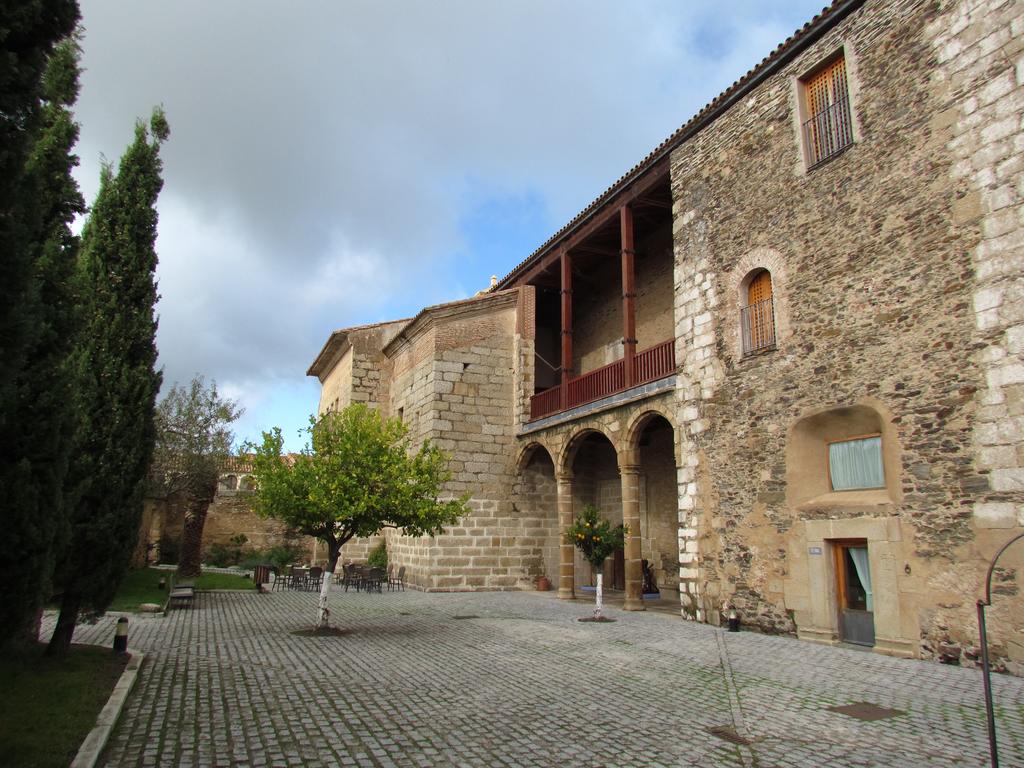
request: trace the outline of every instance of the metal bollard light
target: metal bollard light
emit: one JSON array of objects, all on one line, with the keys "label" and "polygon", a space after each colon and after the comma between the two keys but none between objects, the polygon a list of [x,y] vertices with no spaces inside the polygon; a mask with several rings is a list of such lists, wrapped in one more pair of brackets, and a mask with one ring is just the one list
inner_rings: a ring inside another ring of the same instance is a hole
[{"label": "metal bollard light", "polygon": [[117,622],[113,645],[113,649],[115,653],[126,653],[128,641],[128,619],[125,617],[120,617]]}]

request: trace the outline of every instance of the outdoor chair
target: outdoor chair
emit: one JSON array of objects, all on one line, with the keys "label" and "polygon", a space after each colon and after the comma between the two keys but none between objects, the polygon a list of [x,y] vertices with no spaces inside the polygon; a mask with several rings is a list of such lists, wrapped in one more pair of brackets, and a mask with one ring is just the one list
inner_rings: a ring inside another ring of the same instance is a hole
[{"label": "outdoor chair", "polygon": [[305,589],[308,573],[307,569],[294,565],[290,567],[289,576],[289,588],[294,589]]},{"label": "outdoor chair", "polygon": [[359,586],[357,567],[355,564],[350,563],[343,566],[343,578],[342,580],[346,593],[350,586],[355,588],[358,592]]},{"label": "outdoor chair", "polygon": [[289,589],[291,585],[291,574],[285,572],[281,569],[275,567],[274,571],[275,575],[273,586],[273,591]]},{"label": "outdoor chair", "polygon": [[306,580],[305,588],[308,590],[314,590],[318,591],[322,588],[323,568],[319,567],[312,567],[309,571]]},{"label": "outdoor chair", "polygon": [[373,591],[382,592],[382,588],[383,584],[386,579],[386,571],[382,568],[370,568],[364,580],[367,591]]},{"label": "outdoor chair", "polygon": [[388,577],[388,587],[389,591],[393,589],[404,591],[404,575],[407,567],[403,565],[398,569],[397,574]]}]

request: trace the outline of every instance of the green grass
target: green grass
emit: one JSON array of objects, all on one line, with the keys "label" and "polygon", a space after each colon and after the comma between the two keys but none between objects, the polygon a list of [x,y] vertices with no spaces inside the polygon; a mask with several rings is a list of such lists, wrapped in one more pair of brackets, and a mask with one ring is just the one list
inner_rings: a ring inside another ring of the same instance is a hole
[{"label": "green grass", "polygon": [[196,589],[201,590],[252,590],[256,587],[251,580],[242,576],[232,574],[212,573],[203,573],[195,582]]},{"label": "green grass", "polygon": [[168,591],[159,589],[158,584],[161,578],[165,579],[169,586],[174,572],[149,568],[129,571],[122,582],[108,610],[113,611],[138,611],[141,603],[152,603],[163,605],[167,598]]},{"label": "green grass", "polygon": [[113,654],[110,649],[72,645],[66,659],[52,659],[41,656],[45,646],[41,644],[26,651],[8,652],[0,659],[0,739],[0,765],[27,768],[44,768],[69,765],[85,737],[94,725],[128,659],[127,655]]},{"label": "green grass", "polygon": [[[176,576],[173,571],[149,568],[128,572],[108,610],[113,611],[138,611],[141,603],[154,603],[162,606],[168,598],[168,591],[159,589],[158,585],[161,578],[165,579],[168,587]],[[197,590],[251,590],[255,587],[252,581],[244,577],[232,574],[205,573],[194,581]]]}]

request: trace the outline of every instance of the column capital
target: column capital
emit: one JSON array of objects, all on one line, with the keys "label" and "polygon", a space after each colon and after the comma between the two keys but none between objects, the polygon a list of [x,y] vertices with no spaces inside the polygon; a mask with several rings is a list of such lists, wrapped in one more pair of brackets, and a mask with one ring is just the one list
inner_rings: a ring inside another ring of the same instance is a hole
[{"label": "column capital", "polygon": [[563,470],[556,473],[555,478],[557,482],[562,483],[572,483],[574,479],[574,474],[572,470]]},{"label": "column capital", "polygon": [[639,474],[641,470],[641,465],[637,463],[620,463],[618,468],[621,475],[630,474]]}]

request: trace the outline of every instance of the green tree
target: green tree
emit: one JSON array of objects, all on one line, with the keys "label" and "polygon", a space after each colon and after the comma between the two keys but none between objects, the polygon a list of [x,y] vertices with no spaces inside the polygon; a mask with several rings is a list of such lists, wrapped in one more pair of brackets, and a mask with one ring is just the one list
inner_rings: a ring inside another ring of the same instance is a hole
[{"label": "green tree", "polygon": [[[72,281],[79,242],[69,228],[75,216],[85,208],[72,170],[78,159],[71,153],[79,132],[69,110],[78,93],[78,46],[71,37],[54,47],[41,80],[41,98],[29,132],[34,140],[16,177],[20,184],[17,200],[0,217],[0,239],[11,246],[0,262],[0,329],[0,463],[0,516],[5,522],[5,545],[0,552],[0,641],[39,634],[32,621],[49,593],[55,545],[66,524],[63,491],[74,428],[71,380],[67,362],[76,321]],[[0,108],[0,121],[6,134],[9,127]],[[0,156],[4,164],[11,158],[5,147]],[[0,171],[4,183],[10,180]]]},{"label": "green tree", "polygon": [[201,567],[202,537],[207,513],[216,493],[220,469],[231,450],[233,435],[229,427],[243,412],[234,401],[220,398],[214,381],[207,386],[203,377],[197,375],[186,389],[175,384],[158,405],[156,414],[157,436],[151,481],[157,493],[164,496],[177,495],[183,500],[185,508],[184,527],[179,559],[179,574],[186,576],[199,576]]},{"label": "green tree", "polygon": [[61,595],[60,615],[47,652],[58,655],[67,649],[80,614],[95,615],[106,609],[127,569],[135,545],[155,439],[154,410],[162,375],[155,370],[156,356],[154,306],[158,297],[155,284],[157,220],[156,201],[162,185],[159,149],[169,132],[162,110],[155,109],[150,122],[151,133],[141,121],[137,124],[134,141],[123,154],[116,177],[108,166],[102,173],[100,189],[85,227],[77,273],[83,314],[74,354],[77,403],[83,421],[76,438],[69,480],[76,501],[70,512],[70,534],[57,565]]},{"label": "green tree", "polygon": [[436,535],[467,513],[466,497],[444,500],[438,498],[444,483],[449,480],[448,455],[427,441],[414,451],[406,427],[399,419],[385,419],[379,412],[361,404],[353,404],[339,412],[329,412],[306,428],[313,446],[296,455],[284,455],[280,428],[264,434],[261,446],[247,446],[253,453],[253,474],[258,484],[253,505],[258,514],[279,519],[298,532],[323,540],[328,550],[328,573],[320,599],[318,625],[328,626],[327,591],[343,545],[353,538],[377,535],[385,528],[400,528],[409,536]]},{"label": "green tree", "polygon": [[628,528],[622,525],[614,526],[607,520],[600,517],[598,510],[594,505],[586,504],[582,513],[567,530],[565,535],[567,540],[579,549],[596,574],[597,584],[596,601],[594,614],[597,619],[602,619],[603,587],[603,575],[602,571],[605,560],[617,550],[623,547]]}]

